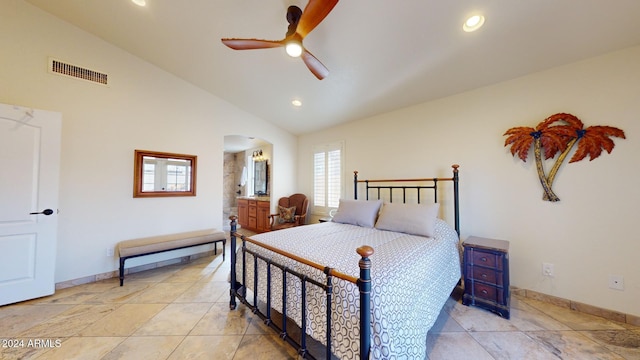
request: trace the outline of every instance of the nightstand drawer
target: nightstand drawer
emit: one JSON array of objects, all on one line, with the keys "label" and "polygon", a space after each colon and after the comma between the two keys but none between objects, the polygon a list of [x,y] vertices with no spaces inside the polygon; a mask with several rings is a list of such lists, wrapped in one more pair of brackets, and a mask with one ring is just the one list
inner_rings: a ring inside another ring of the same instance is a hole
[{"label": "nightstand drawer", "polygon": [[474,292],[473,295],[477,298],[485,299],[496,303],[501,305],[505,305],[504,296],[504,290],[500,288],[493,286],[477,282],[473,282],[473,288]]},{"label": "nightstand drawer", "polygon": [[473,266],[467,265],[466,272],[468,278],[470,279],[482,281],[491,284],[495,284],[499,286],[503,286],[503,276],[502,272],[491,269],[478,266]]},{"label": "nightstand drawer", "polygon": [[469,264],[482,266],[499,270],[502,270],[502,258],[503,254],[498,254],[490,252],[477,249],[474,249],[468,253],[469,260],[467,258],[468,264]]}]

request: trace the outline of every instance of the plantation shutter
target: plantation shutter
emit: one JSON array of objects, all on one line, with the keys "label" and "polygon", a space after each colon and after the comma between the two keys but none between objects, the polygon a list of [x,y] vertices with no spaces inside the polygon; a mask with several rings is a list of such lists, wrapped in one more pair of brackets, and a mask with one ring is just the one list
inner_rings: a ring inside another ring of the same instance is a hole
[{"label": "plantation shutter", "polygon": [[342,184],[343,146],[342,142],[322,145],[314,147],[314,191],[313,204],[315,213],[324,214],[328,214],[329,210],[338,207],[343,188]]}]

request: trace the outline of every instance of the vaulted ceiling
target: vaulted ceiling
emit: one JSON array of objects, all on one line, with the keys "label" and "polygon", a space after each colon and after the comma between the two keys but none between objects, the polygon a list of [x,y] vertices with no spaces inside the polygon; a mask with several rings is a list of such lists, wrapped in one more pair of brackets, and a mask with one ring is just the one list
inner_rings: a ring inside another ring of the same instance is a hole
[{"label": "vaulted ceiling", "polygon": [[[612,51],[640,44],[640,0],[537,0],[533,1],[493,0],[463,0],[453,1],[431,0],[341,0],[325,19],[304,40],[304,46],[329,69],[328,77],[320,81],[312,75],[301,60],[288,57],[282,48],[241,51],[232,50],[223,45],[219,39],[229,37],[280,40],[287,30],[286,12],[288,5],[306,6],[307,0],[146,0],[146,6],[140,7],[127,0],[26,0],[34,5],[147,61],[253,114],[295,134],[300,134],[466,91]],[[461,29],[466,17],[477,13],[484,15],[487,21],[477,32],[466,33]],[[302,107],[291,106],[293,98],[302,101]]]}]

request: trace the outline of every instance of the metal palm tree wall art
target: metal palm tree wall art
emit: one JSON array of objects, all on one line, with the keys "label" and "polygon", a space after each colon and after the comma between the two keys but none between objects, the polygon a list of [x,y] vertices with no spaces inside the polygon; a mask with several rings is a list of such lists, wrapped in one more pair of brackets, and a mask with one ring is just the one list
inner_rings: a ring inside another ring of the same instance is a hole
[{"label": "metal palm tree wall art", "polygon": [[[591,161],[600,156],[603,149],[610,153],[616,145],[611,137],[625,138],[624,131],[615,127],[605,126],[592,126],[585,128],[581,120],[572,114],[564,113],[558,113],[547,118],[534,128],[528,127],[514,127],[506,131],[504,136],[508,136],[505,142],[505,146],[511,146],[510,150],[512,155],[517,156],[526,163],[532,143],[534,148],[534,153],[538,175],[544,191],[543,200],[555,202],[560,200],[551,188],[555,177],[560,167],[573,147],[577,144],[576,150],[568,163],[578,162],[588,156]],[[546,161],[559,155],[547,176],[543,166],[542,152]]]}]

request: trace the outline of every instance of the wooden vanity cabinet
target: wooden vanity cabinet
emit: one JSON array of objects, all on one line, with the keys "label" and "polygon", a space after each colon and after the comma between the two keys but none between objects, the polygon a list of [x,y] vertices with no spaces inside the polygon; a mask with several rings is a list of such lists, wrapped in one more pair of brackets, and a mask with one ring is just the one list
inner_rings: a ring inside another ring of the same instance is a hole
[{"label": "wooden vanity cabinet", "polygon": [[247,228],[248,226],[248,200],[246,199],[238,199],[237,201],[238,215],[238,225],[243,228]]},{"label": "wooden vanity cabinet", "polygon": [[269,217],[270,213],[270,201],[257,201],[257,222],[256,220],[257,225],[256,227],[258,232],[265,232],[270,230],[270,221]]},{"label": "wooden vanity cabinet", "polygon": [[256,229],[257,231],[257,201],[253,200],[249,200],[248,203],[248,217],[247,224],[248,222],[247,228],[252,229]]},{"label": "wooden vanity cabinet", "polygon": [[237,199],[238,209],[238,224],[243,228],[260,233],[261,232],[265,232],[270,230],[269,216],[270,212],[270,201],[265,200],[245,199]]}]

